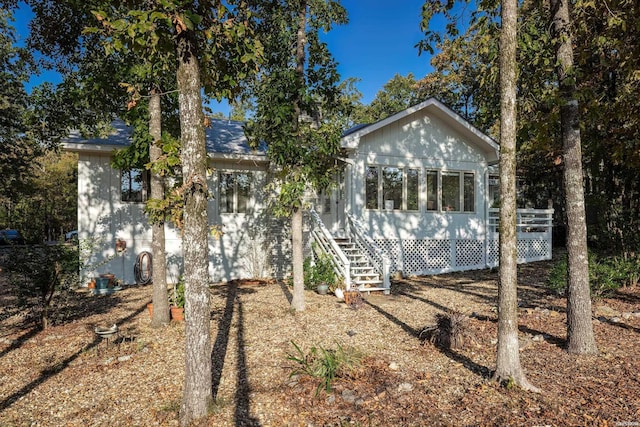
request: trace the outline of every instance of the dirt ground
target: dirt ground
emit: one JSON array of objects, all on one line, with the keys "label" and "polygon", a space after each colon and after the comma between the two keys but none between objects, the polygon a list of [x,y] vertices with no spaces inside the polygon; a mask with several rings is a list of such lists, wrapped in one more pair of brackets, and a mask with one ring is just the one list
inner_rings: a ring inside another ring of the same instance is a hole
[{"label": "dirt ground", "polygon": [[[543,392],[536,394],[496,384],[490,378],[495,365],[497,304],[496,272],[480,271],[395,280],[392,295],[364,295],[365,303],[356,310],[332,297],[306,292],[307,311],[294,314],[289,307],[290,289],[279,283],[230,282],[211,287],[211,329],[214,407],[203,426],[549,426],[640,426],[640,289],[626,289],[594,304],[594,327],[600,351],[598,356],[573,356],[563,350],[566,334],[565,300],[547,292],[544,286],[550,262],[521,265],[519,293],[520,357],[528,379]],[[67,298],[54,326],[44,332],[31,327],[32,319],[16,303],[5,280],[0,278],[0,426],[175,426],[182,394],[184,342],[184,323],[175,323],[160,329],[152,329],[146,306],[151,297],[151,287],[128,287],[111,295],[95,296],[80,290]],[[295,365],[287,356],[295,353],[294,342],[307,353],[312,346],[354,348],[365,356],[358,369],[337,378],[331,391],[315,393],[319,381],[303,375],[290,377]],[[434,315],[454,309],[468,316],[469,335],[462,349],[445,350],[423,341],[420,332],[434,321]],[[120,339],[109,344],[94,334],[95,326],[119,325]]]}]

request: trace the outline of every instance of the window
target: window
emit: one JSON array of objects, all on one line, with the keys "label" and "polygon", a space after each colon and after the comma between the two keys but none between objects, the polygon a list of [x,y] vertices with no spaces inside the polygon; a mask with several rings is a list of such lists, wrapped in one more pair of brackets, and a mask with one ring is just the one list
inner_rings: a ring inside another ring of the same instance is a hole
[{"label": "window", "polygon": [[146,201],[150,192],[149,183],[149,174],[147,170],[140,169],[121,170],[121,201],[139,203]]},{"label": "window", "polygon": [[368,166],[366,172],[365,193],[366,191],[366,209],[373,209],[396,210],[419,210],[419,196],[420,190],[419,175],[420,177],[419,169],[404,169],[396,167],[386,167]]},{"label": "window", "polygon": [[219,207],[220,213],[246,213],[249,206],[251,179],[251,173],[241,173],[219,172]]},{"label": "window", "polygon": [[327,214],[331,213],[331,190],[326,189],[321,191],[320,190],[318,197],[315,202],[317,212],[323,214]]},{"label": "window", "polygon": [[331,199],[329,194],[324,194],[323,197],[323,208],[322,212],[325,213],[331,213]]},{"label": "window", "polygon": [[426,183],[427,211],[438,211],[438,171],[426,171]]},{"label": "window", "polygon": [[464,173],[463,182],[463,186],[464,204],[463,208],[465,212],[475,212],[475,192],[474,173]]},{"label": "window", "polygon": [[495,208],[499,207],[500,203],[499,202],[500,198],[499,187],[499,176],[495,175],[490,175],[488,184],[489,198],[489,208]]},{"label": "window", "polygon": [[406,172],[406,210],[416,211],[419,210],[419,187],[420,189],[419,180],[419,169],[407,169]]},{"label": "window", "polygon": [[383,192],[384,210],[398,210],[402,209],[402,199],[403,177],[402,170],[395,167],[383,167]]},{"label": "window", "polygon": [[442,175],[442,209],[445,211],[460,211],[460,177],[459,173],[449,172],[444,172]]},{"label": "window", "polygon": [[442,172],[442,210],[456,212],[475,212],[475,175],[470,172]]},{"label": "window", "polygon": [[378,176],[379,176],[378,167],[374,166],[368,166],[366,172],[366,181],[365,185],[366,189],[366,209],[379,209],[378,196],[378,191],[379,187]]}]

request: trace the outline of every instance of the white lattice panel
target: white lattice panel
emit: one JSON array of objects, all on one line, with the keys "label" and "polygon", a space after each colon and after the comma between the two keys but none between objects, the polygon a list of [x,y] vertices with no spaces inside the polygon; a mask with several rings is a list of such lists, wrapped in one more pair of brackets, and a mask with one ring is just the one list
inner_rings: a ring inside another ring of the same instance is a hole
[{"label": "white lattice panel", "polygon": [[534,239],[518,240],[517,245],[518,254],[517,256],[519,262],[526,262],[547,259],[551,259],[551,247],[549,241],[541,238],[542,239]]},{"label": "white lattice panel", "polygon": [[426,252],[425,263],[419,266],[419,268],[415,271],[423,271],[437,269],[448,269],[452,267],[451,256],[451,240],[420,240],[420,249]]},{"label": "white lattice panel", "polygon": [[404,258],[403,263],[406,273],[410,274],[437,269],[444,269],[450,266],[450,240],[404,240],[402,243]]},{"label": "white lattice panel", "polygon": [[451,240],[412,240],[380,239],[375,241],[379,247],[385,251],[391,262],[391,272],[402,270],[404,274],[426,273],[431,271],[438,272],[451,269]]},{"label": "white lattice panel", "polygon": [[[422,239],[403,240],[393,239],[376,239],[376,244],[386,253],[390,260],[390,272],[401,270],[405,274],[432,274],[445,272],[483,268],[487,266],[497,266],[499,262],[499,239],[488,239],[485,244],[484,240],[464,239],[452,240]],[[538,239],[519,239],[517,244],[518,252],[518,262],[529,262],[547,259],[551,259],[551,242],[543,238]],[[455,254],[455,258],[452,257],[452,244]]]},{"label": "white lattice panel", "polygon": [[487,242],[487,265],[492,266],[497,266],[499,262],[499,239],[488,239]]},{"label": "white lattice panel", "polygon": [[455,241],[456,253],[456,267],[477,267],[481,268],[483,265],[483,242],[478,240],[468,239],[459,239]]},{"label": "white lattice panel", "polygon": [[380,249],[381,249],[386,253],[390,261],[390,265],[389,268],[391,274],[397,271],[402,269],[402,261],[400,255],[400,244],[399,240],[395,239],[376,239],[375,242]]}]

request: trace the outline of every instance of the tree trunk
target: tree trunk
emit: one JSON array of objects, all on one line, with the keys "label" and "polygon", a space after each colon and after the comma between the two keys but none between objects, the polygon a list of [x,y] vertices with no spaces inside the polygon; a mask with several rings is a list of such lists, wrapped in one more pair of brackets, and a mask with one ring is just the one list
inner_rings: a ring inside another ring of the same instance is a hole
[{"label": "tree trunk", "polygon": [[293,279],[293,295],[291,304],[293,309],[297,311],[304,311],[305,307],[304,288],[303,261],[303,234],[302,230],[303,216],[302,208],[298,208],[293,210],[291,219],[292,229],[292,257]]},{"label": "tree trunk", "polygon": [[[153,263],[152,274],[153,291],[152,300],[154,308],[152,320],[152,327],[158,327],[168,324],[170,319],[169,314],[168,299],[166,279],[166,262],[164,221],[152,223],[152,261]],[[151,97],[149,103],[149,131],[152,138],[150,149],[150,162],[154,163],[162,156],[162,150],[160,146],[161,138],[161,101],[159,93],[155,89],[151,91]],[[152,172],[150,185],[151,187],[151,198],[159,200],[164,198],[164,189],[163,178],[158,174]]]},{"label": "tree trunk", "polygon": [[598,353],[593,331],[589,279],[586,220],[584,196],[578,102],[575,96],[575,77],[573,59],[572,37],[570,27],[569,6],[567,0],[551,0],[554,34],[556,42],[557,70],[561,100],[561,124],[564,158],[564,186],[567,222],[568,281],[567,288],[567,352],[578,354],[594,354]]},{"label": "tree trunk", "polygon": [[498,327],[498,341],[496,367],[494,379],[498,381],[512,381],[523,389],[537,391],[527,380],[521,367],[519,353],[517,299],[517,253],[516,218],[516,50],[517,0],[502,0],[502,27],[500,41],[500,90],[501,116],[500,139],[500,227],[499,231],[500,245]]},{"label": "tree trunk", "polygon": [[180,413],[180,421],[183,426],[206,416],[212,401],[212,389],[209,288],[208,255],[207,184],[206,180],[207,162],[199,64],[197,58],[195,40],[191,31],[185,30],[177,36],[177,55],[178,61],[177,80],[182,148],[181,157],[185,195],[183,241],[186,322],[185,331],[185,374],[183,398]]},{"label": "tree trunk", "polygon": [[[293,208],[291,219],[292,247],[293,295],[291,305],[297,311],[304,311],[305,307],[304,290],[303,257],[303,234],[302,230],[303,216],[302,200],[300,200],[299,206]],[[301,1],[298,17],[299,21],[297,33],[296,62],[296,73],[300,90],[304,87],[304,63],[305,59],[306,15],[307,6],[305,1]],[[297,129],[302,111],[300,95],[299,90],[295,103],[294,125]]]}]

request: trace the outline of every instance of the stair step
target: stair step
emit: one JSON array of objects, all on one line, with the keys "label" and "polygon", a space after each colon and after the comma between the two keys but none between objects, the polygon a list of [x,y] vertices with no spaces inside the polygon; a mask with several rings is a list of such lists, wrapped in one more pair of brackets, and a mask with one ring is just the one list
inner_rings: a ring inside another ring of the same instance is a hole
[{"label": "stair step", "polygon": [[360,278],[364,277],[369,278],[369,277],[374,278],[374,277],[379,280],[380,278],[378,273],[356,273],[352,272],[351,276],[354,277],[360,277]]},{"label": "stair step", "polygon": [[383,283],[382,280],[376,279],[378,280],[354,280],[354,284],[355,283],[358,285],[366,285],[381,284]]},{"label": "stair step", "polygon": [[371,292],[379,292],[381,291],[386,293],[390,292],[388,288],[380,287],[369,287],[371,288],[363,287],[358,287],[358,290],[361,292],[367,292],[368,294]]},{"label": "stair step", "polygon": [[346,238],[334,238],[334,241],[339,245],[344,244],[348,244],[352,243],[350,239]]}]

